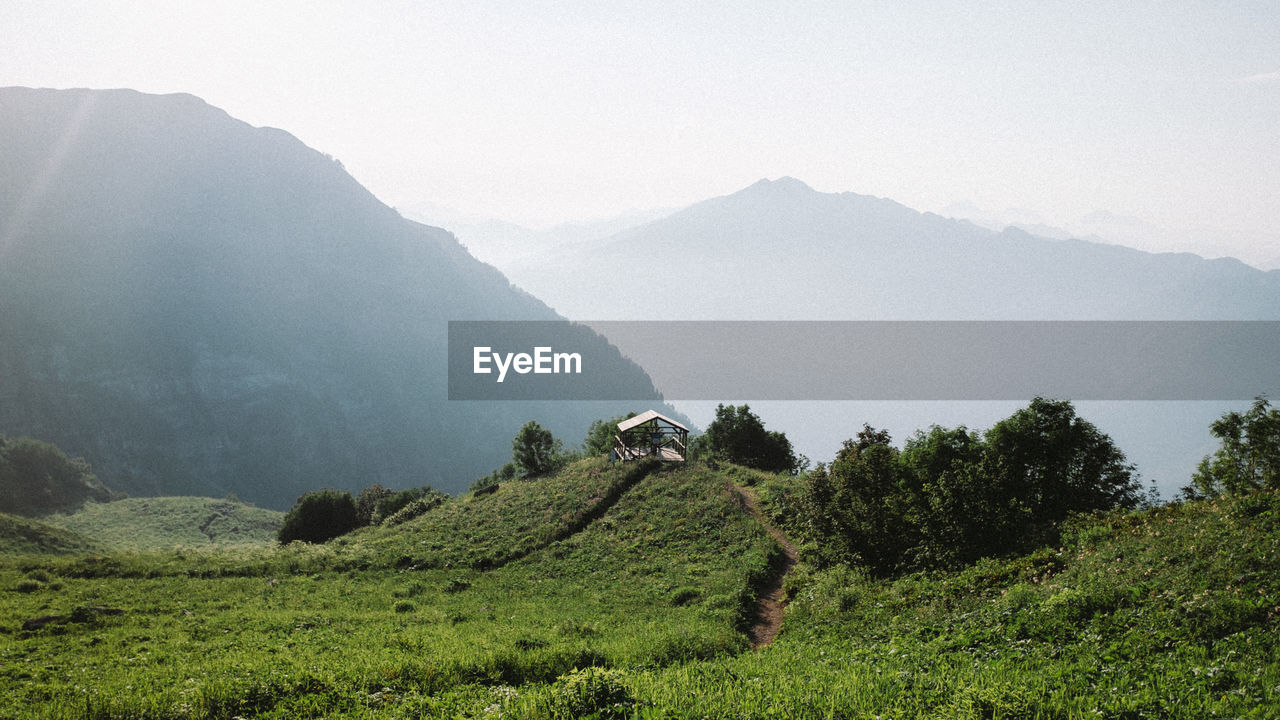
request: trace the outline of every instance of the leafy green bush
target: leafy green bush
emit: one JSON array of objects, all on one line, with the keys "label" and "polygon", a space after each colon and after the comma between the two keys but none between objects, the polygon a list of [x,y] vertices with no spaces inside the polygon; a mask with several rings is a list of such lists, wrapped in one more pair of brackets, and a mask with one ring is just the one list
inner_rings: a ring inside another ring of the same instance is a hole
[{"label": "leafy green bush", "polygon": [[736,406],[717,405],[715,418],[706,431],[695,443],[695,450],[748,467],[771,472],[797,472],[807,463],[794,453],[790,442],[783,433],[776,431],[767,431],[759,417],[751,412],[748,405]]},{"label": "leafy green bush", "polygon": [[563,465],[565,458],[562,442],[553,436],[551,432],[539,425],[536,421],[530,420],[519,431],[512,441],[514,466],[526,477],[533,477],[550,473]]},{"label": "leafy green bush", "polygon": [[598,419],[591,423],[583,442],[583,451],[585,455],[590,456],[603,455],[608,453],[615,447],[615,436],[618,431],[618,424],[637,415],[634,411],[608,420]]},{"label": "leafy green bush", "polygon": [[820,465],[806,476],[800,502],[805,518],[805,533],[817,543],[818,559],[823,564],[861,563],[882,574],[928,568],[960,566],[980,558],[1022,552],[1057,539],[1059,524],[1074,514],[1139,506],[1147,499],[1123,453],[1097,427],[1077,416],[1070,402],[1038,399],[980,435],[964,428],[948,429],[935,426],[912,437],[901,451],[891,446],[888,432],[865,426],[855,439],[848,440],[829,466]]},{"label": "leafy green bush", "polygon": [[[388,516],[381,523],[389,527],[398,525],[420,516],[444,503],[449,496],[439,491],[425,487],[421,496],[411,500]],[[404,491],[388,500],[397,500],[402,493],[410,491]],[[388,503],[388,508],[395,507],[394,503]],[[379,514],[384,511],[380,507]]]},{"label": "leafy green bush", "polygon": [[589,715],[601,718],[627,717],[634,702],[634,696],[625,681],[626,676],[623,671],[611,668],[588,667],[575,670],[559,677],[548,691],[547,709],[551,718],[581,718]]},{"label": "leafy green bush", "polygon": [[384,501],[394,495],[394,491],[384,487],[380,484],[375,483],[361,491],[356,500],[357,515],[359,524],[363,526],[373,524],[377,513],[379,503]]},{"label": "leafy green bush", "polygon": [[106,502],[112,496],[94,474],[89,464],[80,458],[69,459],[57,446],[26,437],[9,440],[0,434],[0,512],[18,514],[39,514],[77,507],[88,501]]},{"label": "leafy green bush", "polygon": [[1212,456],[1206,456],[1201,462],[1190,483],[1181,490],[1183,497],[1193,500],[1214,497],[1227,493],[1240,493],[1263,488],[1280,489],[1280,408],[1272,408],[1264,397],[1257,397],[1246,413],[1228,412],[1210,425],[1212,436],[1219,438],[1220,446]]},{"label": "leafy green bush", "polygon": [[517,469],[514,462],[510,462],[495,470],[488,475],[477,478],[469,487],[468,491],[474,494],[483,494],[494,491],[500,483],[514,479],[517,473]]},{"label": "leafy green bush", "polygon": [[322,543],[351,531],[359,526],[356,504],[349,492],[325,489],[303,495],[287,514],[277,537],[281,544],[297,541],[312,543]]},{"label": "leafy green bush", "polygon": [[43,588],[43,583],[34,579],[25,579],[20,581],[15,585],[14,590],[20,593],[28,593],[35,592]]}]

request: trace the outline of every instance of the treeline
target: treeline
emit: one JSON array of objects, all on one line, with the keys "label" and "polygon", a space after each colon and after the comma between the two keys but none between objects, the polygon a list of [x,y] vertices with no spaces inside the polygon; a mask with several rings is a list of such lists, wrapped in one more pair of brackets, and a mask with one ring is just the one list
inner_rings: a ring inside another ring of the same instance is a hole
[{"label": "treeline", "polygon": [[819,564],[856,563],[882,574],[968,563],[981,557],[1023,552],[1055,541],[1059,523],[1075,513],[1134,507],[1154,499],[1154,490],[1144,492],[1133,467],[1109,437],[1076,413],[1070,402],[1039,398],[983,433],[938,427],[916,433],[900,449],[892,445],[888,432],[867,427],[846,442],[831,464],[820,465],[804,477],[799,502],[805,534],[814,541],[814,553]]},{"label": "treeline", "polygon": [[112,496],[92,471],[91,465],[81,458],[68,458],[64,452],[53,444],[26,437],[9,439],[0,434],[0,512],[22,515],[36,515],[77,508],[87,501],[107,502]]},{"label": "treeline", "polygon": [[283,544],[295,541],[314,543],[322,543],[361,527],[373,525],[397,525],[427,512],[445,501],[450,496],[429,486],[396,491],[375,483],[354,496],[348,491],[326,489],[304,494],[287,513],[276,538]]},{"label": "treeline", "polygon": [[[714,418],[704,433],[691,440],[688,459],[723,460],[766,471],[796,473],[808,466],[808,459],[795,453],[790,442],[782,432],[767,430],[758,416],[751,412],[748,405],[736,406],[719,404]],[[636,416],[635,411],[608,419],[599,419],[592,422],[579,449],[566,449],[563,442],[534,420],[527,422],[512,439],[512,461],[475,481],[470,488],[475,493],[516,478],[532,479],[555,472],[574,460],[608,454],[614,447],[618,424]]]}]

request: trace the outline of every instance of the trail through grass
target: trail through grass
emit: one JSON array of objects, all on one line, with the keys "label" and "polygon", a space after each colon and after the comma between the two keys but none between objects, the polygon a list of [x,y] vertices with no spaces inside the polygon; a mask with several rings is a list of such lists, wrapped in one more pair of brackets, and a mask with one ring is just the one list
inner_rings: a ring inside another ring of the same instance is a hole
[{"label": "trail through grass", "polygon": [[[877,580],[856,567],[815,568],[804,561],[803,528],[787,524],[795,480],[729,467],[616,467],[588,459],[551,478],[508,483],[491,495],[454,499],[396,528],[369,528],[323,546],[247,547],[56,556],[7,554],[0,558],[0,717],[72,719],[393,718],[866,718],[990,720],[996,718],[1276,718],[1280,696],[1280,494],[1268,493],[1080,519],[1065,531],[1063,545],[1018,557],[985,560],[960,570]],[[787,601],[782,633],[750,653],[762,603],[781,579]],[[787,570],[788,537],[800,544],[800,562]]]},{"label": "trail through grass", "polygon": [[795,567],[799,560],[799,552],[795,545],[775,526],[765,517],[755,492],[752,488],[735,484],[733,488],[741,504],[778,544],[782,551],[771,564],[769,577],[765,585],[758,590],[758,599],[754,623],[746,630],[753,649],[759,649],[772,643],[781,629],[787,602],[784,586],[787,574]]}]

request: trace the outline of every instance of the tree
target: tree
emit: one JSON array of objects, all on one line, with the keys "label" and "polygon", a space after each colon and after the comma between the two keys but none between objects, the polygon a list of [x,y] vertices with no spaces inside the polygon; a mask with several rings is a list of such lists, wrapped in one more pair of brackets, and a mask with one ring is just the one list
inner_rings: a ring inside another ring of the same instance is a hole
[{"label": "tree", "polygon": [[355,501],[358,521],[361,526],[373,524],[379,502],[394,495],[393,491],[376,483],[362,490]]},{"label": "tree", "polygon": [[1026,506],[1030,514],[1029,521],[1041,526],[1062,520],[1072,513],[1136,507],[1144,500],[1144,494],[1133,467],[1109,437],[1078,415],[1070,401],[1055,401],[1037,397],[1028,406],[992,427],[986,434],[988,472],[1001,491]]},{"label": "tree", "polygon": [[697,447],[741,465],[771,472],[796,472],[803,464],[794,453],[790,442],[782,432],[766,430],[760,418],[751,412],[748,405],[736,406],[719,404],[716,410],[716,417],[698,441]]},{"label": "tree", "polygon": [[302,495],[286,515],[277,537],[281,544],[297,541],[312,543],[321,543],[349,532],[359,526],[356,504],[349,492],[326,489]]},{"label": "tree", "polygon": [[595,456],[607,453],[614,447],[618,424],[637,415],[635,412],[629,412],[625,415],[606,420],[598,419],[590,423],[583,445],[584,453],[588,456]]},{"label": "tree", "polygon": [[549,430],[542,427],[535,421],[531,420],[524,425],[513,439],[513,462],[524,477],[534,477],[554,471],[563,462],[563,446],[560,440],[556,439]]},{"label": "tree", "polygon": [[26,437],[9,440],[0,435],[0,512],[20,514],[35,514],[72,509],[88,501],[105,502],[111,499],[111,494],[98,479],[87,462],[81,458],[69,458],[56,445]]},{"label": "tree", "polygon": [[1255,397],[1250,409],[1244,413],[1228,412],[1210,425],[1210,433],[1220,441],[1220,445],[1213,455],[1204,457],[1193,476],[1192,482],[1180,490],[1186,499],[1199,499],[1246,492],[1261,488],[1280,489],[1280,409],[1272,408],[1264,396]]},{"label": "tree", "polygon": [[802,504],[810,518],[810,526],[820,541],[820,560],[825,563],[854,562],[864,565],[879,573],[890,573],[903,565],[908,548],[914,544],[909,509],[912,495],[904,485],[898,450],[890,445],[888,432],[865,426],[855,439],[846,440],[830,466],[820,465],[806,475]]},{"label": "tree", "polygon": [[1026,509],[1018,497],[999,481],[1007,476],[993,470],[1000,465],[979,434],[962,427],[951,429],[934,426],[928,432],[918,431],[905,445],[900,458],[907,486],[911,488],[911,523],[917,535],[916,544],[910,551],[913,565],[921,567],[945,567],[972,561],[980,557],[1005,553],[1018,546],[1029,528]]},{"label": "tree", "polygon": [[830,466],[820,466],[806,477],[802,507],[825,562],[857,561],[882,574],[919,568],[953,566],[983,557],[1028,550],[1042,543],[1056,541],[1057,524],[1073,513],[1135,507],[1146,499],[1131,466],[1110,438],[1076,414],[1070,402],[1038,399],[981,435],[962,428],[948,429],[935,426],[928,432],[918,432],[900,452],[890,445],[889,433],[866,426],[855,439],[848,440]]}]

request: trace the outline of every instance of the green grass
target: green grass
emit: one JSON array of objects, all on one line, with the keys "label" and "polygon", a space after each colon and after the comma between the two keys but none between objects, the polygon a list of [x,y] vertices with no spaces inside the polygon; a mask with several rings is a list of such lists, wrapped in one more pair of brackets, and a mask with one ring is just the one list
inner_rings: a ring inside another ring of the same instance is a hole
[{"label": "green grass", "polygon": [[1265,493],[1248,497],[1107,516],[1078,523],[1063,545],[1010,560],[987,560],[959,572],[921,573],[891,581],[871,579],[857,569],[803,570],[789,580],[794,599],[780,640],[762,653],[659,670],[636,677],[636,695],[646,706],[640,717],[941,718],[1274,718],[1280,714],[1280,494]]},{"label": "green grass", "polygon": [[[652,465],[610,466],[606,458],[592,458],[576,462],[554,476],[530,480],[514,480],[502,484],[496,492],[477,496],[465,496],[444,504],[408,522],[393,527],[373,526],[336,541],[336,547],[350,548],[354,556],[373,566],[494,569],[585,527],[653,469]],[[406,536],[418,538],[415,542],[405,543]]]},{"label": "green grass", "polygon": [[[0,593],[0,615],[17,619],[0,629],[0,717],[397,717],[472,712],[525,694],[499,688],[549,686],[578,667],[607,666],[633,672],[741,652],[746,642],[738,627],[748,579],[767,563],[774,543],[735,502],[723,479],[705,470],[610,469],[587,461],[557,479],[570,488],[585,487],[587,506],[621,482],[629,486],[592,522],[580,523],[578,511],[550,512],[512,540],[520,555],[486,571],[473,567],[476,557],[492,557],[501,540],[485,537],[479,551],[467,544],[479,535],[450,538],[463,557],[454,567],[356,569],[352,563],[415,551],[429,534],[411,522],[393,532],[359,532],[340,547],[278,549],[257,575],[229,576],[131,571],[157,559],[170,571],[185,561],[197,569],[207,567],[205,555],[118,555],[74,561],[13,562],[0,572],[0,588],[15,587],[35,574],[55,581],[58,587]],[[480,515],[477,520],[501,528],[526,528],[528,519],[509,515],[510,508],[545,507],[548,488],[528,481],[486,497],[504,500],[506,510]],[[220,555],[238,557],[241,570],[251,568],[261,549],[220,551]],[[57,619],[37,630],[20,630],[24,620],[51,616]],[[298,558],[299,571],[276,573]],[[486,498],[454,504],[479,506]],[[93,608],[124,610],[119,616]],[[99,571],[78,573],[87,563]]]},{"label": "green grass", "polygon": [[[507,483],[494,495],[454,499],[397,528],[369,528],[323,546],[253,546],[61,556],[5,556],[0,562],[0,630],[0,717],[29,718],[677,718],[1272,718],[1280,713],[1280,495],[1271,493],[1079,520],[1065,532],[1063,546],[964,568],[881,580],[849,567],[817,569],[802,562],[786,582],[792,601],[778,641],[752,653],[742,631],[759,583],[779,549],[733,497],[732,484],[752,484],[774,519],[785,519],[794,502],[794,480],[730,467],[614,467],[589,459],[552,478]],[[23,629],[24,621],[46,618],[41,628]]]},{"label": "green grass", "polygon": [[283,519],[283,513],[243,504],[236,501],[197,497],[153,497],[124,499],[103,503],[87,503],[74,513],[49,515],[44,522],[92,539],[101,546],[114,549],[159,550],[174,548],[199,548],[213,546],[263,545],[273,542]]},{"label": "green grass", "polygon": [[6,555],[23,554],[54,554],[86,552],[96,549],[95,544],[86,537],[48,523],[33,519],[0,513],[0,552]]}]

